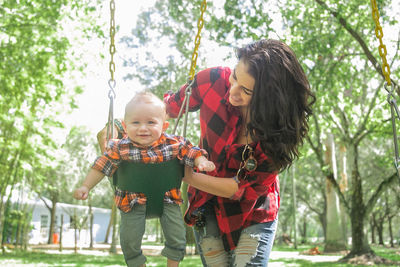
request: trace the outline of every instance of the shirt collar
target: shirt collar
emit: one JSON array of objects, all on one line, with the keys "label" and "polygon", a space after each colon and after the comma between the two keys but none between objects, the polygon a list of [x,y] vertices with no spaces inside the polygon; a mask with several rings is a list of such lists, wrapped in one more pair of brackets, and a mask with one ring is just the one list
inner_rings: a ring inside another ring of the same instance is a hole
[{"label": "shirt collar", "polygon": [[167,135],[166,137],[165,133],[162,133],[160,137],[157,141],[153,142],[152,144],[147,146],[139,144],[133,141],[127,136],[126,137],[133,145],[139,148],[148,149],[155,147],[157,147],[161,144],[165,143],[167,139]]}]

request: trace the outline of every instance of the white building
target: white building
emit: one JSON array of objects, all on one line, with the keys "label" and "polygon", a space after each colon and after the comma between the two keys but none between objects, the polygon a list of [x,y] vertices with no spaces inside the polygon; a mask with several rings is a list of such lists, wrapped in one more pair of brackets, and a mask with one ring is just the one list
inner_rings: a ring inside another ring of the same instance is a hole
[{"label": "white building", "polygon": [[[16,203],[21,203],[21,199],[25,199],[22,204],[28,204],[29,208],[32,212],[32,221],[31,219],[32,230],[29,236],[29,244],[43,244],[47,243],[50,223],[50,219],[51,215],[49,210],[41,199],[37,196],[26,199],[22,198],[21,195],[32,195],[30,194],[25,194],[17,191],[12,194],[11,202]],[[58,243],[61,223],[61,217],[63,220],[63,225],[62,242],[64,246],[74,245],[74,228],[72,224],[72,218],[75,212],[79,222],[88,216],[89,212],[88,213],[89,207],[81,205],[75,205],[63,203],[57,203],[56,206],[55,233],[54,240]],[[92,207],[93,219],[93,242],[98,243],[104,242],[108,225],[110,220],[111,209],[108,209]],[[86,226],[80,231],[79,246],[85,246],[90,243],[89,222],[89,218],[87,218]],[[50,199],[43,198],[50,207],[52,206]],[[108,238],[109,242],[111,242],[111,238]],[[110,234],[112,230],[110,229]]]}]

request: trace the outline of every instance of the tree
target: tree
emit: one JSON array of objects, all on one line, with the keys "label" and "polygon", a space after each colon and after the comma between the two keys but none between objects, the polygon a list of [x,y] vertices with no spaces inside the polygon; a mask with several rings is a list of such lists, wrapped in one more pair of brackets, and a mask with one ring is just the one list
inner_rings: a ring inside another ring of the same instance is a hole
[{"label": "tree", "polygon": [[[80,25],[82,29],[88,32],[96,32],[95,20],[91,15],[97,3],[91,3],[84,1],[68,0],[56,1],[44,0],[20,1],[4,0],[0,7],[2,19],[0,26],[2,38],[0,44],[0,85],[2,92],[0,99],[0,163],[3,171],[0,177],[0,240],[5,217],[3,213],[6,205],[3,201],[7,191],[17,183],[24,181],[40,183],[42,179],[29,180],[33,175],[34,167],[42,164],[42,160],[49,157],[49,151],[56,149],[52,136],[53,130],[63,125],[54,117],[61,112],[75,107],[73,96],[82,90],[78,87],[70,88],[63,83],[62,78],[66,72],[78,69],[79,65],[71,63],[74,58],[67,54],[70,44],[68,38],[61,33],[62,22],[69,18],[75,21],[86,22]],[[37,178],[41,173],[35,173]]]},{"label": "tree", "polygon": [[[367,168],[360,168],[360,161],[366,166],[370,165],[371,159],[364,156],[367,142],[378,139],[383,141],[384,137],[388,138],[388,125],[381,124],[388,115],[382,107],[384,98],[377,81],[376,64],[370,69],[371,63],[378,62],[366,43],[372,43],[373,33],[364,26],[373,24],[368,14],[360,13],[368,11],[369,7],[360,8],[359,3],[333,4],[327,2],[317,1],[304,9],[304,2],[298,2],[292,1],[293,6],[283,13],[288,22],[292,36],[292,46],[300,55],[300,60],[307,63],[306,67],[312,86],[316,90],[319,106],[315,107],[314,124],[313,130],[323,127],[329,127],[338,138],[348,149],[348,155],[351,171],[349,193],[345,195],[340,192],[339,184],[332,176],[328,176],[350,216],[352,231],[352,250],[345,260],[355,256],[367,253],[373,254],[366,240],[364,229],[365,220],[379,197],[396,179],[396,173],[385,172],[380,175],[379,182],[375,180],[374,193],[370,195],[367,201],[363,200],[366,196],[363,186],[368,177]],[[317,137],[309,140],[316,153],[319,153]],[[317,43],[312,36],[319,35]],[[326,88],[330,88],[328,96]],[[335,95],[335,100],[330,96]]]}]

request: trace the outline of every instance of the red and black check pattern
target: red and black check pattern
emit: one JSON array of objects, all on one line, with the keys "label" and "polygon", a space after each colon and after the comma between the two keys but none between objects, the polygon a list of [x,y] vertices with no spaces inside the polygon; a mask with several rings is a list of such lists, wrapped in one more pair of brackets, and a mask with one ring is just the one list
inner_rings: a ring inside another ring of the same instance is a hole
[{"label": "red and black check pattern", "polygon": [[[177,158],[184,164],[194,168],[194,159],[202,155],[207,157],[206,151],[194,146],[185,138],[178,136],[166,134],[162,134],[159,140],[154,143],[150,146],[143,147],[133,143],[127,136],[121,139],[114,139],[109,141],[109,147],[103,155],[97,158],[91,167],[103,173],[107,176],[111,177],[117,169],[120,162],[125,161],[148,163],[159,163]],[[118,208],[125,212],[129,212],[136,203],[141,204],[146,204],[146,197],[143,193],[137,192],[130,192],[121,190],[116,187],[115,196],[115,202]],[[168,190],[164,197],[164,202],[180,204],[182,203],[181,193],[179,188]]]},{"label": "red and black check pattern", "polygon": [[[209,155],[209,159],[215,163],[216,170],[207,174],[218,177],[234,177],[239,169],[244,145],[234,144],[242,124],[242,119],[239,109],[228,102],[230,85],[229,78],[232,71],[228,68],[217,67],[204,70],[198,73],[195,78],[189,103],[190,112],[200,110],[200,120],[201,134],[200,147],[205,149]],[[231,198],[217,197],[191,187],[188,191],[190,205],[186,213],[188,215],[214,197],[215,211],[224,246],[227,251],[234,249],[237,245],[242,229],[254,224],[272,221],[276,218],[279,207],[279,183],[277,174],[268,172],[268,158],[262,150],[259,142],[251,143],[258,166],[256,170],[249,173],[245,180],[240,180],[238,192]],[[167,112],[172,117],[177,117],[180,107],[185,95],[186,84],[175,94],[169,93],[164,96],[164,100],[167,104]],[[195,223],[190,216],[185,216],[186,221],[190,226]]]}]

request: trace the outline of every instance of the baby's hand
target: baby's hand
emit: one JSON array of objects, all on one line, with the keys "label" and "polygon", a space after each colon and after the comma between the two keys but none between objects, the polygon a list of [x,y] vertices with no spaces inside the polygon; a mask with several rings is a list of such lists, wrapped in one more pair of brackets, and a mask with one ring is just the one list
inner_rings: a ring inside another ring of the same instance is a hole
[{"label": "baby's hand", "polygon": [[202,161],[197,167],[199,171],[212,171],[216,168],[214,163],[211,161],[205,160],[207,161]]},{"label": "baby's hand", "polygon": [[75,199],[80,200],[86,200],[88,198],[89,190],[87,186],[82,186],[80,187],[75,190],[73,195]]}]

